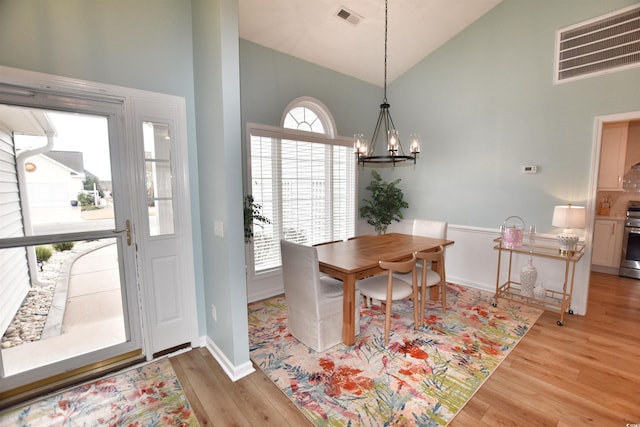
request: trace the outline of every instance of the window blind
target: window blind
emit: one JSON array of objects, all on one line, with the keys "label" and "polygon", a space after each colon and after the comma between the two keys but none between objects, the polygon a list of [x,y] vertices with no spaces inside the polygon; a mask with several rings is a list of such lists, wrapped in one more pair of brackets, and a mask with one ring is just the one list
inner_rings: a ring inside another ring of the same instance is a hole
[{"label": "window blind", "polygon": [[279,240],[284,239],[306,245],[312,245],[328,241],[345,239],[354,235],[356,203],[356,164],[350,144],[326,138],[318,134],[304,139],[300,137],[300,132],[290,134],[285,131],[281,134],[253,128],[250,133],[251,193],[255,202],[263,206],[263,214],[271,220],[271,224],[254,224],[254,272],[259,272],[279,267],[281,263]]}]

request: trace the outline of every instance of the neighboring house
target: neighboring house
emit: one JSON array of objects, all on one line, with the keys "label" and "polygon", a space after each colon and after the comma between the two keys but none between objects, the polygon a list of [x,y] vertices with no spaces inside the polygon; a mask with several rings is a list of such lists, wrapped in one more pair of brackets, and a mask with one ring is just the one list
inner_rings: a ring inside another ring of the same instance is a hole
[{"label": "neighboring house", "polygon": [[75,151],[52,151],[31,157],[27,161],[35,166],[34,171],[26,173],[26,180],[30,208],[70,206],[70,200],[77,200],[77,194],[83,191],[83,182],[85,178],[83,159],[83,153]]},{"label": "neighboring house", "polygon": [[[74,151],[51,151],[44,154],[37,154],[26,159],[24,175],[27,189],[27,200],[22,200],[23,207],[36,208],[70,207],[70,200],[77,200],[77,194],[83,190],[84,171],[83,153]],[[28,255],[25,248],[12,248],[0,252],[0,261],[3,267],[0,277],[0,293],[3,297],[0,306],[0,331],[5,331],[29,290],[35,283],[35,278],[30,278],[27,272],[33,275],[35,271],[27,267],[27,259],[34,257]],[[23,212],[17,199],[13,200],[14,194],[18,194],[17,188],[18,176],[16,169],[15,157],[11,157],[11,164],[5,163],[7,167],[3,171],[6,175],[13,177],[4,185],[3,198],[4,206],[1,216],[4,226],[10,228],[15,237],[31,234],[24,229]],[[0,139],[7,152],[12,151],[10,138]]]}]

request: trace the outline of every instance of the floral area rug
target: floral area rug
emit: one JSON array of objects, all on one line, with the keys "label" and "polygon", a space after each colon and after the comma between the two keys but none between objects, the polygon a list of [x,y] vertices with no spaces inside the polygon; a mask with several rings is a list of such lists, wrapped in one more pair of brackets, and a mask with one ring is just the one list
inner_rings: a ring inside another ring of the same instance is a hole
[{"label": "floral area rug", "polygon": [[137,427],[148,426],[200,426],[180,385],[177,377],[168,359],[165,358],[125,372],[98,380],[5,412],[0,412],[0,426],[5,427],[12,426],[133,426]]},{"label": "floral area rug", "polygon": [[447,294],[447,312],[443,314],[439,305],[430,306],[425,313],[425,324],[414,330],[412,301],[394,302],[389,345],[384,347],[384,314],[379,305],[363,308],[360,321],[361,331],[352,347],[341,344],[321,353],[315,352],[297,341],[287,330],[287,314],[285,298],[281,295],[249,305],[250,357],[316,426],[376,426],[401,425],[438,426],[448,424],[539,318],[541,310],[500,300],[497,308],[492,306],[493,294],[449,283]]}]

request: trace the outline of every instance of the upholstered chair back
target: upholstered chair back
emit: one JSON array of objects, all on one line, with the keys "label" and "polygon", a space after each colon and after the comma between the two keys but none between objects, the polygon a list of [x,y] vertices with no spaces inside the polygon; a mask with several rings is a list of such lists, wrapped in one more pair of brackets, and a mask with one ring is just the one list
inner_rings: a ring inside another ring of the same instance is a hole
[{"label": "upholstered chair back", "polygon": [[[318,258],[316,248],[281,240],[281,246],[283,281],[288,317],[288,328],[290,333],[301,342],[316,351],[321,352],[342,342],[343,286],[342,282],[333,278],[320,274]],[[359,305],[356,309],[355,334],[359,334]],[[359,292],[357,292],[355,301],[359,301]]]}]

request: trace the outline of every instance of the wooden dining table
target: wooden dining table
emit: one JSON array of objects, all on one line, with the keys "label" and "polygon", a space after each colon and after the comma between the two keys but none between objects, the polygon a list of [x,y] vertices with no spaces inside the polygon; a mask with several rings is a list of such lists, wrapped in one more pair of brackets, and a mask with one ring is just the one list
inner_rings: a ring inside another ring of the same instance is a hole
[{"label": "wooden dining table", "polygon": [[355,310],[356,304],[355,297],[356,281],[369,276],[380,274],[384,272],[379,266],[379,261],[397,261],[409,257],[415,252],[432,250],[440,246],[449,246],[455,242],[448,240],[396,233],[378,235],[363,235],[344,241],[334,242],[317,246],[317,251],[320,271],[343,282],[343,320],[342,331],[343,343],[350,346],[355,343]]}]

